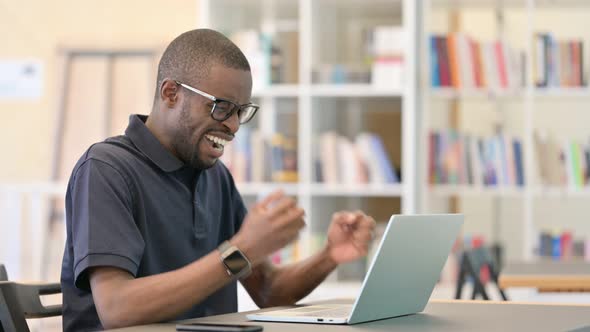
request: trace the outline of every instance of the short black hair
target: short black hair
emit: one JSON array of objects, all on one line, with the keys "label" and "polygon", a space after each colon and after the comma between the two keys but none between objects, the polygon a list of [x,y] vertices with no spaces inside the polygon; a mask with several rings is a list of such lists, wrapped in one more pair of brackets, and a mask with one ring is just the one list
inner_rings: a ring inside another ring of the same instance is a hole
[{"label": "short black hair", "polygon": [[162,82],[165,78],[171,78],[187,84],[195,84],[208,77],[210,69],[213,64],[220,64],[229,68],[250,71],[250,66],[243,52],[228,38],[221,33],[217,31],[209,29],[196,29],[182,33],[177,37],[168,45],[161,58],[159,63],[156,90],[156,97],[157,99]]}]

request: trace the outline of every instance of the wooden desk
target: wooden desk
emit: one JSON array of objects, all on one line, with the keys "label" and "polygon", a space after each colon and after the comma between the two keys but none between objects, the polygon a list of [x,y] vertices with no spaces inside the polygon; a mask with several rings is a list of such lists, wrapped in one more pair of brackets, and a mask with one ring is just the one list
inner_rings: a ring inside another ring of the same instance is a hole
[{"label": "wooden desk", "polygon": [[[486,301],[465,301],[459,300],[441,301],[431,300],[423,313],[353,325],[328,325],[262,322],[251,322],[246,319],[244,313],[237,313],[190,320],[196,322],[262,325],[265,332],[335,332],[352,331],[356,332],[371,331],[449,331],[457,332],[488,331],[568,331],[586,328],[590,328],[590,306],[554,305]],[[175,323],[167,324],[156,324],[115,330],[123,332],[175,332]]]},{"label": "wooden desk", "polygon": [[519,287],[536,288],[541,292],[586,292],[590,291],[590,263],[586,262],[538,261],[540,262],[522,263],[510,263],[500,272],[499,281],[499,286],[502,288]]}]

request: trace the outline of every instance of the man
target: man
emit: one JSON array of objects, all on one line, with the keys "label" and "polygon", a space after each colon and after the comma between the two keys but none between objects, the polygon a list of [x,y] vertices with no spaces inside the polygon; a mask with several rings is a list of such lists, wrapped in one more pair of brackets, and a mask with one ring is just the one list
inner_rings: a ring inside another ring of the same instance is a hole
[{"label": "man", "polygon": [[293,241],[304,224],[304,211],[281,192],[273,193],[247,211],[228,171],[218,159],[239,128],[256,113],[257,106],[250,103],[252,81],[249,64],[241,51],[229,40],[218,32],[202,29],[187,32],[176,38],[167,48],[159,64],[156,94],[150,117],[132,115],[125,134],[91,146],[80,159],[72,172],[66,197],[67,235],[61,278],[64,303],[64,331],[80,331],[119,327],[232,312],[237,310],[236,279],[240,280],[259,307],[293,304],[311,291],[339,264],[365,256],[374,226],[374,220],[360,212],[340,212],[333,215],[325,248],[302,262],[279,268],[269,263],[268,256]]}]

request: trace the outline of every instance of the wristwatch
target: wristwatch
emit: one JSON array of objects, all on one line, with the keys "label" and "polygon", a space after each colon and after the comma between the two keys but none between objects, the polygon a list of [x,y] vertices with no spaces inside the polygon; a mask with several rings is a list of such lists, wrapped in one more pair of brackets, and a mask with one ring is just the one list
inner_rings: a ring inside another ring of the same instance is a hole
[{"label": "wristwatch", "polygon": [[224,241],[218,248],[221,254],[221,260],[224,265],[229,276],[235,279],[239,279],[243,278],[247,276],[251,273],[251,263],[247,258],[237,247],[233,245],[228,241]]}]

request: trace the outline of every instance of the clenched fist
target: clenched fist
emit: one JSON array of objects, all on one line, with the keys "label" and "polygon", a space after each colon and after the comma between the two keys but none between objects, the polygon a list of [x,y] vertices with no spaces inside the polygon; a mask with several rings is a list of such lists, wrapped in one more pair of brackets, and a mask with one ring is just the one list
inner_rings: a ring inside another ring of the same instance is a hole
[{"label": "clenched fist", "polygon": [[353,261],[364,256],[368,253],[368,247],[373,238],[376,224],[373,218],[360,211],[350,212],[342,211],[333,214],[332,220],[328,230],[327,243],[327,250],[332,260],[339,264]]},{"label": "clenched fist", "polygon": [[242,251],[254,266],[264,260],[267,256],[284,247],[296,239],[300,231],[305,225],[303,218],[304,214],[304,210],[296,205],[295,200],[287,196],[281,191],[276,191],[271,194],[261,201],[252,206],[242,225],[240,231],[229,241]]}]

